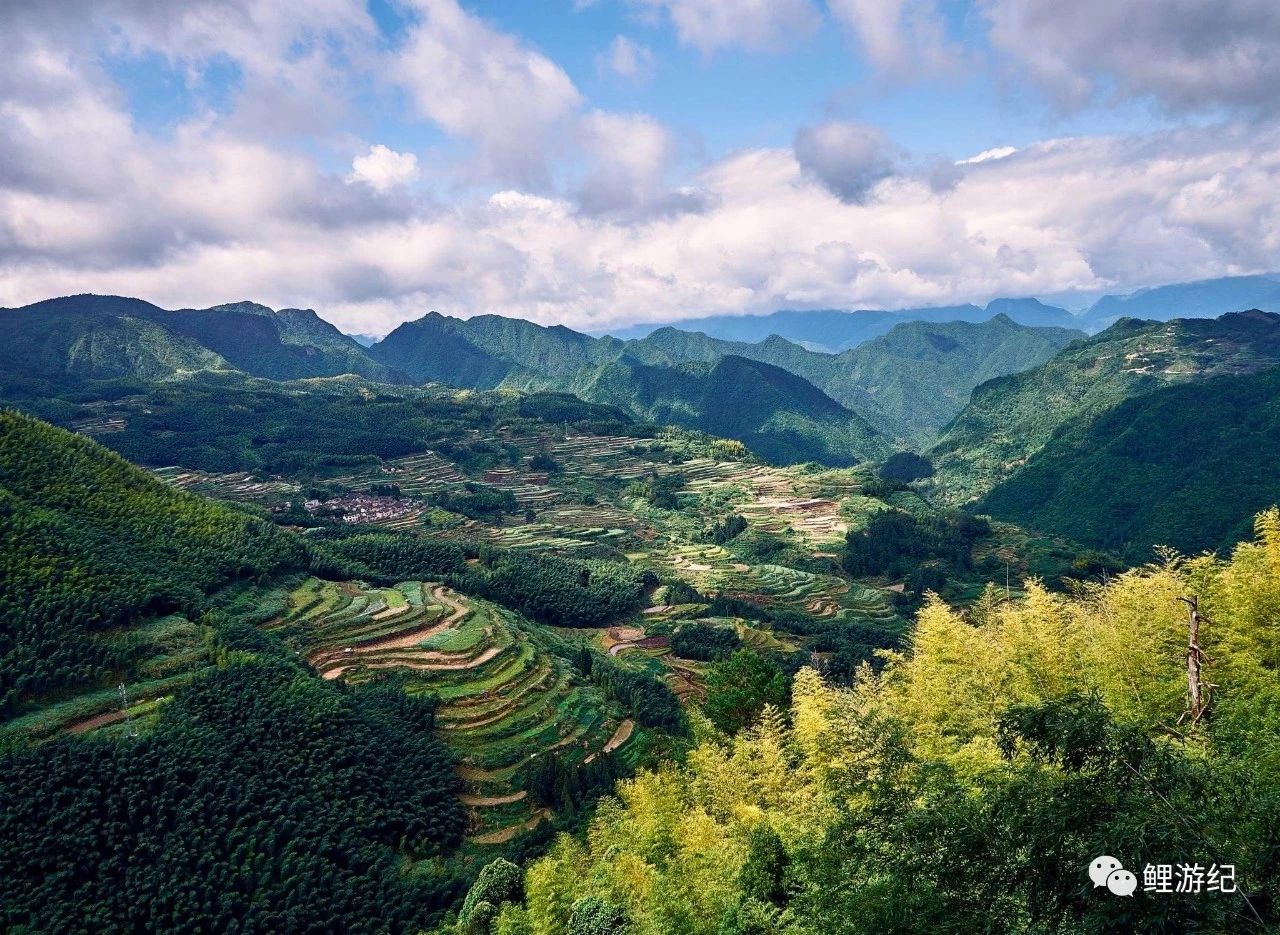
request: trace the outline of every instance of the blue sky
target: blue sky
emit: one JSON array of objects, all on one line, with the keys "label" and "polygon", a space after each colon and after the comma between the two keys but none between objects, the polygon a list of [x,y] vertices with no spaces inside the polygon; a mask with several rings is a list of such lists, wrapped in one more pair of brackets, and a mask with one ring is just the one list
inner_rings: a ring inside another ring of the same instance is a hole
[{"label": "blue sky", "polygon": [[1084,295],[1209,276],[1276,269],[1280,8],[1268,0],[1119,4],[1108,0],[705,0],[291,0],[194,0],[184,4],[71,0],[48,9],[0,8],[0,132],[11,145],[0,161],[0,305],[74,291],[127,292],[172,306],[250,298],[276,305],[309,305],[350,330],[380,332],[432,308],[458,315],[495,312],[588,327],[790,307],[887,307],[985,300],[997,295]]}]

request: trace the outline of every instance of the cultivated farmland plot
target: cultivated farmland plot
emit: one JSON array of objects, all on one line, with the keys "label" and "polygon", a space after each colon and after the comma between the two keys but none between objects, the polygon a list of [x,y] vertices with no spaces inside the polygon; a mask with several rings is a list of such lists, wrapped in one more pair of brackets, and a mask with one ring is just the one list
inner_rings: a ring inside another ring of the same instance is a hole
[{"label": "cultivated farmland plot", "polygon": [[289,611],[267,626],[285,638],[325,679],[339,679],[356,684],[391,674],[401,677],[409,694],[431,694],[441,698],[436,724],[459,758],[459,773],[467,788],[461,798],[473,815],[471,838],[475,844],[497,844],[533,826],[547,814],[520,787],[521,771],[535,758],[553,753],[580,762],[620,749],[632,733],[631,722],[563,661],[543,650],[538,639],[539,627],[489,602],[459,595],[440,584],[407,581],[392,588],[368,588],[357,582],[330,582],[310,578],[291,594]]}]

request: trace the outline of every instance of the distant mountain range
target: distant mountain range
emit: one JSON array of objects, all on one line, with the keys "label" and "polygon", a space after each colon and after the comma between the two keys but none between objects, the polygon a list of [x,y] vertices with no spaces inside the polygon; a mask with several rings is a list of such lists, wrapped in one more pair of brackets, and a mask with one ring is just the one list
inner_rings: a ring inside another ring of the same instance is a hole
[{"label": "distant mountain range", "polygon": [[[1017,323],[1031,326],[1080,327],[1077,319],[1064,309],[1044,304],[1033,298],[993,300],[985,308],[971,304],[896,310],[784,310],[761,316],[741,315],[722,315],[682,320],[670,326],[726,340],[746,342],[759,342],[776,335],[797,343],[811,350],[833,353],[849,349],[888,332],[897,325],[914,321],[940,323],[960,321],[978,323],[1001,313]],[[640,324],[609,332],[610,336],[622,339],[641,339],[664,326],[658,324]]]},{"label": "distant mountain range", "polygon": [[[783,310],[764,315],[719,315],[681,320],[672,326],[726,340],[757,342],[776,335],[816,350],[839,352],[888,332],[897,324],[913,321],[938,322],[964,321],[979,322],[1001,313],[1019,324],[1039,327],[1054,326],[1097,332],[1123,316],[1164,321],[1176,318],[1204,318],[1252,308],[1280,312],[1280,275],[1251,275],[1204,280],[1140,290],[1128,295],[1106,295],[1078,315],[1034,298],[998,298],[981,307],[973,304],[888,310]],[[605,333],[621,339],[642,338],[661,328],[663,324],[639,324],[611,330]]]},{"label": "distant mountain range", "polygon": [[[680,425],[740,440],[771,461],[815,460],[838,465],[883,457],[895,448],[933,449],[939,495],[953,503],[977,502],[1002,483],[1066,421],[1096,414],[1165,380],[1179,381],[1178,366],[1202,372],[1254,372],[1263,364],[1238,367],[1220,360],[1235,340],[1228,325],[1206,325],[1221,344],[1180,353],[1168,374],[1144,376],[1143,368],[1098,364],[1096,346],[1128,342],[1113,358],[1150,353],[1164,331],[1128,318],[1092,339],[1066,323],[1097,328],[1122,311],[1137,311],[1159,321],[1185,310],[1189,318],[1216,313],[1245,298],[1280,311],[1280,280],[1256,275],[1192,283],[1103,298],[1080,317],[1033,299],[996,299],[983,308],[973,305],[901,311],[785,311],[762,317],[720,316],[647,331],[642,337],[595,336],[493,314],[459,320],[433,312],[368,345],[340,332],[310,310],[274,310],[251,302],[169,311],[137,299],[88,295],[65,297],[0,312],[0,386],[74,385],[79,381],[121,378],[151,381],[193,371],[234,371],[275,380],[333,377],[349,373],[380,383],[439,383],[468,389],[556,390],[617,407],[639,419]],[[1171,334],[1195,343],[1198,325],[1180,321]],[[1017,393],[1018,380],[1042,382]]]}]

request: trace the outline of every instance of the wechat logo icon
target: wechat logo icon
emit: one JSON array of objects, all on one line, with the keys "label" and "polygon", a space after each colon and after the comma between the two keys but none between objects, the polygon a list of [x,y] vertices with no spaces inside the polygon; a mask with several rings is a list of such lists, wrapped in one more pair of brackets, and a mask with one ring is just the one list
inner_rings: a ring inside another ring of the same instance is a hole
[{"label": "wechat logo icon", "polygon": [[1117,896],[1132,896],[1137,887],[1137,879],[1133,873],[1124,869],[1120,862],[1113,857],[1102,855],[1091,862],[1088,873],[1095,888],[1106,887],[1109,892]]}]

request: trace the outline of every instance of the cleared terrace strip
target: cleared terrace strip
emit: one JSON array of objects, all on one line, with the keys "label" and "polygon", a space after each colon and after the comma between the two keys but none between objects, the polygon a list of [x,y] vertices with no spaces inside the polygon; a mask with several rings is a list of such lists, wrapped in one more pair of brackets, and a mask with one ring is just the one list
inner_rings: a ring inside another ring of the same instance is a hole
[{"label": "cleared terrace strip", "polygon": [[558,678],[549,690],[540,692],[526,699],[527,703],[515,705],[504,717],[481,724],[445,728],[464,733],[467,742],[500,740],[540,731],[552,723],[560,721],[559,715],[563,705],[575,705],[579,699],[579,692],[563,678]]},{"label": "cleared terrace strip", "polygon": [[529,795],[526,789],[505,795],[497,796],[479,796],[465,793],[458,796],[459,800],[465,805],[472,807],[487,807],[511,804],[522,801]]},{"label": "cleared terrace strip", "polygon": [[530,669],[530,677],[520,681],[520,687],[507,695],[497,696],[494,703],[444,707],[438,713],[438,723],[443,729],[460,730],[469,730],[486,726],[507,718],[513,714],[523,700],[532,692],[548,692],[557,685],[553,668]]},{"label": "cleared terrace strip", "polygon": [[[621,723],[613,735],[601,750],[600,754],[606,755],[621,747],[631,737],[634,730],[634,721],[629,718]],[[598,755],[593,753],[583,761],[589,763],[595,760]]]},{"label": "cleared terrace strip", "polygon": [[471,843],[481,845],[494,845],[506,843],[520,834],[534,829],[544,820],[550,817],[550,811],[542,807],[529,819],[519,824],[483,834],[468,839]]},{"label": "cleared terrace strip", "polygon": [[339,663],[332,667],[317,667],[324,679],[333,679],[353,670],[403,669],[416,672],[426,672],[473,669],[482,665],[505,651],[508,647],[498,646],[478,646],[472,651],[457,653],[430,651],[374,652],[359,655],[351,653],[346,660],[334,660]]},{"label": "cleared terrace strip", "polygon": [[433,491],[464,480],[463,475],[449,462],[430,452],[426,452],[388,461],[380,468],[334,478],[335,482],[357,490],[366,490],[374,485],[394,484],[400,488],[403,494],[410,497]]}]

